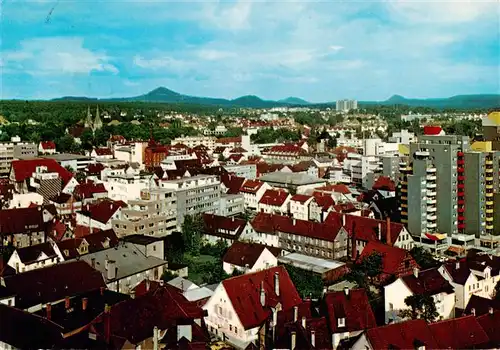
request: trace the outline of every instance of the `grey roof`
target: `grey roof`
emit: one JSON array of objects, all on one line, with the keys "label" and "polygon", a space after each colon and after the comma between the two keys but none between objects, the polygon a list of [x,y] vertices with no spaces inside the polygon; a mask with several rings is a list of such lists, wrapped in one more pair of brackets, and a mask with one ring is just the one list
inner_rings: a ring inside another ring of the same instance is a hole
[{"label": "grey roof", "polygon": [[91,157],[77,154],[61,153],[58,154],[44,155],[39,156],[42,158],[53,159],[57,161],[81,160],[89,160],[93,159]]},{"label": "grey roof", "polygon": [[328,259],[329,260],[310,256],[298,253],[291,253],[277,258],[280,263],[288,264],[306,270],[312,271],[321,274],[334,269],[341,267],[345,265],[345,263]]},{"label": "grey roof", "polygon": [[183,293],[184,297],[189,301],[196,301],[211,297],[213,295],[214,291],[206,287],[201,287],[197,288],[191,289]]},{"label": "grey roof", "polygon": [[307,174],[301,173],[272,172],[264,175],[258,179],[265,182],[270,182],[283,184],[290,185],[303,185],[319,183],[325,183],[328,181]]},{"label": "grey roof", "polygon": [[107,283],[111,282],[107,280],[105,264],[106,259],[114,261],[117,268],[117,272],[115,280],[119,280],[138,273],[149,270],[155,267],[166,265],[167,261],[152,256],[146,257],[134,244],[123,242],[115,247],[82,256],[81,259],[91,265],[92,263],[92,258],[95,258],[95,269],[102,273]]},{"label": "grey roof", "polygon": [[168,284],[177,288],[185,292],[189,290],[196,289],[200,288],[196,284],[190,281],[189,280],[178,276],[167,282]]}]

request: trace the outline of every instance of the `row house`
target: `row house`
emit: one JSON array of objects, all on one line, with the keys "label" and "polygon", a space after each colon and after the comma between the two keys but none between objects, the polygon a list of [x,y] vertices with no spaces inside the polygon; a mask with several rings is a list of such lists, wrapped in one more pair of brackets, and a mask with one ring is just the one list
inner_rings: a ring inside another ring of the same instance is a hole
[{"label": "row house", "polygon": [[278,265],[278,261],[277,257],[281,254],[281,249],[267,246],[256,243],[248,243],[235,241],[228,249],[222,259],[224,271],[230,276],[235,270],[244,273],[251,273],[277,266]]},{"label": "row house", "polygon": [[112,229],[112,220],[116,220],[122,218],[122,208],[127,206],[124,202],[118,201],[104,200],[98,203],[85,205],[82,209],[82,211],[76,213],[76,224],[89,227],[90,228],[97,228],[103,230]]},{"label": "row house", "polygon": [[244,194],[245,205],[248,209],[257,211],[258,205],[262,197],[267,190],[272,188],[269,184],[260,181],[254,180],[247,180],[241,185],[240,192]]},{"label": "row house", "polygon": [[435,304],[438,315],[438,320],[454,318],[455,302],[455,292],[452,286],[440,273],[437,268],[433,268],[421,271],[415,267],[413,274],[399,277],[397,280],[384,287],[385,317],[386,324],[403,321],[399,315],[400,311],[405,310],[409,308],[405,301],[406,297],[417,295],[431,296]]},{"label": "row house", "polygon": [[105,147],[101,147],[103,148],[95,148],[90,152],[90,156],[93,158],[112,159],[114,158],[112,149]]},{"label": "row house", "polygon": [[26,208],[6,209],[0,210],[0,235],[4,245],[10,245],[21,248],[45,242],[50,226],[56,214],[55,206],[35,206]]},{"label": "row house", "polygon": [[50,241],[38,244],[14,250],[7,263],[10,266],[15,269],[16,273],[20,273],[52,265],[64,260],[62,255],[57,246]]},{"label": "row house", "polygon": [[247,224],[245,220],[233,217],[228,217],[205,213],[203,216],[204,231],[203,232],[203,239],[212,244],[216,243],[219,241],[224,241],[230,245],[237,241],[244,232],[250,230],[250,225]]},{"label": "row house", "polygon": [[117,246],[119,242],[115,232],[112,230],[103,230],[105,231],[100,231],[83,236],[75,238],[66,239],[59,242],[54,242],[64,261],[75,259],[81,256]]},{"label": "row house", "polygon": [[331,210],[332,212],[335,202],[331,195],[320,192],[315,191],[313,194],[313,198],[309,205],[309,211],[308,215],[310,221],[323,222],[326,217]]},{"label": "row house", "polygon": [[278,240],[278,246],[283,249],[288,251],[297,252],[315,257],[333,259],[339,259],[347,256],[348,238],[348,234],[339,224],[327,223],[319,223],[291,218],[286,216],[281,216],[263,213],[260,213],[253,219],[251,224],[255,231],[277,236]]},{"label": "row house", "polygon": [[447,281],[449,281],[455,290],[456,298],[456,307],[460,309],[465,309],[471,297],[474,295],[485,298],[492,299],[494,295],[495,286],[500,282],[500,257],[483,254],[479,254],[474,256],[470,256],[459,260],[447,262],[440,267],[439,271]]},{"label": "row house", "polygon": [[297,194],[292,196],[290,200],[290,213],[293,218],[300,220],[309,220],[309,208],[315,197],[307,195],[301,194]]},{"label": "row house", "polygon": [[284,145],[280,145],[274,146],[269,149],[262,151],[261,153],[264,159],[272,159],[291,162],[298,161],[306,160],[306,161],[311,159],[311,157],[307,151],[300,147],[296,145],[290,144],[286,144]]},{"label": "row house", "polygon": [[257,211],[271,214],[286,215],[288,214],[289,210],[288,208],[290,200],[292,196],[286,191],[282,189],[275,190],[273,189],[268,189],[263,195],[260,200],[258,204]]},{"label": "row house", "polygon": [[224,339],[236,348],[243,349],[258,340],[261,327],[271,318],[277,319],[278,312],[291,310],[302,302],[302,301],[286,269],[282,266],[272,268],[227,279],[221,282],[216,288],[212,296],[202,308],[208,312],[205,322],[211,334]]}]

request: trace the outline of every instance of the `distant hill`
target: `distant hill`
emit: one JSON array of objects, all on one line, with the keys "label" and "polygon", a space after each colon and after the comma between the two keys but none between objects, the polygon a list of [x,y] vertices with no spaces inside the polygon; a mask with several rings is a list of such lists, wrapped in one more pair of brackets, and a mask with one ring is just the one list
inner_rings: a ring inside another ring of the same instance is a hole
[{"label": "distant hill", "polygon": [[[335,107],[335,102],[316,103],[312,104],[307,101],[297,97],[289,97],[278,101],[264,100],[257,96],[251,95],[242,96],[232,100],[219,98],[201,97],[192,96],[181,94],[164,87],[159,87],[143,95],[132,97],[123,98],[103,99],[69,96],[52,100],[55,101],[86,101],[143,102],[166,103],[180,103],[228,107],[253,108],[266,108],[305,105],[313,107]],[[462,109],[488,108],[500,108],[500,95],[488,94],[480,94],[478,95],[459,95],[447,98],[425,99],[409,99],[399,95],[395,95],[384,101],[359,101],[359,106],[378,105],[405,105],[415,107],[427,107],[439,109],[449,108]]]},{"label": "distant hill", "polygon": [[278,101],[279,102],[294,105],[307,105],[311,103],[303,99],[296,97],[289,97]]},{"label": "distant hill", "polygon": [[469,109],[484,108],[488,109],[500,107],[500,95],[496,94],[477,94],[475,95],[459,95],[447,98],[417,99],[409,99],[399,95],[394,95],[385,101],[371,102],[373,101],[360,101],[359,105],[405,105],[413,107],[426,107],[438,109],[450,108],[459,109]]}]

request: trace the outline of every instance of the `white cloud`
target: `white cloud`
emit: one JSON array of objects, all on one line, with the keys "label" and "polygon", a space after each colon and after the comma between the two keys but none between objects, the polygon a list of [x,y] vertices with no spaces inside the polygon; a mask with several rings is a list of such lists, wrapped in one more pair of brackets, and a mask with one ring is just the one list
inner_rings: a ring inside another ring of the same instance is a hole
[{"label": "white cloud", "polygon": [[104,54],[92,51],[83,47],[83,39],[79,38],[55,37],[48,38],[39,38],[22,41],[18,50],[4,52],[5,65],[23,69],[27,72],[33,75],[45,75],[50,74],[54,75],[63,74],[88,74],[93,71],[109,72],[114,74],[118,74],[118,69],[109,62],[109,58]]},{"label": "white cloud", "polygon": [[236,53],[228,51],[213,49],[202,49],[197,52],[197,54],[200,59],[212,61],[210,60],[217,60],[236,57],[237,55]]},{"label": "white cloud", "polygon": [[136,66],[147,69],[157,70],[166,68],[172,71],[178,72],[186,70],[189,66],[188,62],[176,59],[172,57],[168,56],[161,56],[149,58],[146,58],[140,55],[136,55],[133,59],[133,62]]}]

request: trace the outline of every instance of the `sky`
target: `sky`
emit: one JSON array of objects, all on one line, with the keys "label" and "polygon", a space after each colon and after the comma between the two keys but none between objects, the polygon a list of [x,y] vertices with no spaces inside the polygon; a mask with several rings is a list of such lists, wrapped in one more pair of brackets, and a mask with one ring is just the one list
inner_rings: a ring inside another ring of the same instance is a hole
[{"label": "sky", "polygon": [[187,95],[228,98],[234,98],[244,95],[256,95],[265,99],[279,99],[294,96],[313,102],[325,102],[345,98],[364,100],[384,100],[395,94],[411,98],[432,98],[453,96],[459,94],[500,93],[500,2],[475,0],[451,1],[356,1],[290,1],[232,1],[196,0],[189,1],[107,0],[0,0],[0,80],[0,98],[46,99],[64,96],[115,97],[137,96],[162,86]]}]

